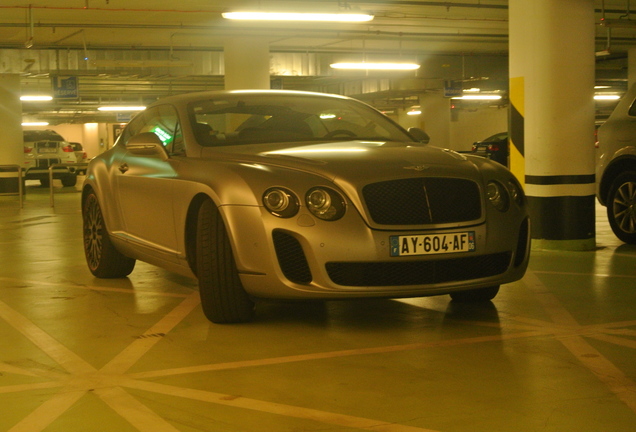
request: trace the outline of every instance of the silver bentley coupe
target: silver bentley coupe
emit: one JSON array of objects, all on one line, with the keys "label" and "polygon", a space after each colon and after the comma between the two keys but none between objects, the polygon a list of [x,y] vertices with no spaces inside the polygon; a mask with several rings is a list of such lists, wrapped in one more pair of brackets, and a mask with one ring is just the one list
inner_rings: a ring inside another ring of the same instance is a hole
[{"label": "silver bentley coupe", "polygon": [[112,148],[91,161],[82,193],[83,241],[88,268],[98,278],[123,278],[132,272],[137,259],[198,280],[203,312],[215,324],[251,321],[258,299],[337,299],[371,297],[399,298],[450,294],[453,301],[474,302],[492,300],[502,285],[521,279],[527,268],[530,245],[530,226],[525,195],[515,177],[503,166],[490,160],[428,145],[428,135],[420,129],[405,130],[383,114],[364,103],[346,97],[305,92],[252,90],[196,93],[169,97],[156,102],[133,118]]}]

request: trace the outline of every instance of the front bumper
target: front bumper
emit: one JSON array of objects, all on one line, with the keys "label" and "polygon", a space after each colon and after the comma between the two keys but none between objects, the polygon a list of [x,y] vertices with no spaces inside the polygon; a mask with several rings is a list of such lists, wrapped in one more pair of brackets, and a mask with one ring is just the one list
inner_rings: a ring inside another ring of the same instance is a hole
[{"label": "front bumper", "polygon": [[[305,298],[408,297],[444,294],[454,291],[504,284],[520,279],[527,268],[530,246],[530,228],[527,216],[520,214],[504,225],[482,223],[476,226],[429,231],[416,230],[400,231],[383,231],[369,228],[355,211],[350,211],[345,218],[336,222],[326,222],[314,219],[308,214],[300,214],[295,218],[287,220],[276,218],[258,208],[242,207],[223,207],[229,226],[241,279],[246,290],[255,297],[300,299]],[[451,232],[460,230],[475,232],[475,251],[418,256],[390,257],[390,236]],[[252,221],[249,229],[241,229],[247,221]]]}]

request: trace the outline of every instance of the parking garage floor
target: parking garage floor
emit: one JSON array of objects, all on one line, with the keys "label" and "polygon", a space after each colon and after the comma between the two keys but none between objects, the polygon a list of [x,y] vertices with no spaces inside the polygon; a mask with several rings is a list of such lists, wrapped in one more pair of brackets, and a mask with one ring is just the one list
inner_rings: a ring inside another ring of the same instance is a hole
[{"label": "parking garage floor", "polygon": [[214,325],[201,313],[196,282],[140,262],[128,279],[95,280],[85,265],[82,249],[79,193],[72,188],[57,188],[52,208],[48,189],[29,185],[22,210],[16,196],[0,196],[0,430],[13,432],[126,431],[161,432],[165,431],[276,432],[327,431],[431,432],[632,431],[636,424],[636,247],[622,244],[610,232],[601,207],[597,216],[597,250],[588,252],[533,251],[528,273],[522,281],[504,286],[492,303],[476,306],[452,304],[448,296],[399,300],[364,300],[318,303],[263,302],[258,305],[256,321],[246,325]]}]

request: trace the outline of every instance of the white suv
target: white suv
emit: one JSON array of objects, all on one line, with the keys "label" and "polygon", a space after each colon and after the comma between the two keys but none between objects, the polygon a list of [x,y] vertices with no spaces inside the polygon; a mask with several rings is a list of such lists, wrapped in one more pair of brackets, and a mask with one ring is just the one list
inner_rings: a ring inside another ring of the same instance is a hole
[{"label": "white suv", "polygon": [[[43,186],[49,186],[49,167],[53,165],[62,164],[77,164],[77,158],[74,148],[58,134],[51,130],[24,131],[24,158],[25,179],[38,179]],[[57,167],[53,168],[53,178],[61,180],[63,186],[67,187],[75,185],[77,180],[76,166],[69,166],[67,167]]]},{"label": "white suv", "polygon": [[627,243],[636,244],[636,84],[628,90],[609,118],[598,130],[598,155],[596,172],[597,192],[597,198],[602,205],[606,206],[610,226],[618,238]]}]

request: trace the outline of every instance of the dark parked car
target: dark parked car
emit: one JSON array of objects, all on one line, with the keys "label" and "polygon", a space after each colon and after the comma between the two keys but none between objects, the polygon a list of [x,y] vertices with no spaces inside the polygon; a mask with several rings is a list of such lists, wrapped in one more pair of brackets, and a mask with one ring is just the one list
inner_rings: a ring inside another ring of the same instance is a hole
[{"label": "dark parked car", "polygon": [[633,85],[623,97],[606,122],[597,131],[598,144],[596,172],[597,192],[597,198],[602,205],[606,206],[609,223],[616,236],[623,241],[630,244],[636,244],[636,85]]},{"label": "dark parked car", "polygon": [[334,299],[376,297],[411,297],[448,294],[456,301],[488,301],[496,295],[500,285],[521,279],[526,269],[529,255],[529,227],[526,199],[518,182],[506,168],[489,160],[424,144],[427,135],[421,130],[406,131],[370,106],[349,98],[315,93],[280,91],[233,91],[188,94],[163,99],[136,116],[126,127],[114,147],[90,161],[82,196],[85,253],[90,271],[99,278],[126,277],[139,259],[198,279],[203,311],[212,322],[236,322],[250,320],[258,298],[303,299]]},{"label": "dark parked car", "polygon": [[507,167],[508,165],[509,151],[508,132],[502,132],[491,136],[481,141],[475,142],[472,147],[472,152],[479,155],[486,157],[499,163]]}]

